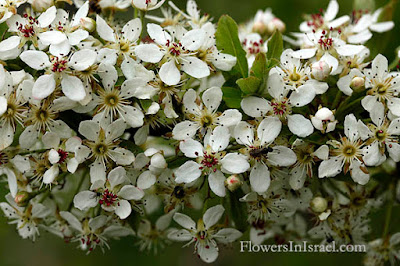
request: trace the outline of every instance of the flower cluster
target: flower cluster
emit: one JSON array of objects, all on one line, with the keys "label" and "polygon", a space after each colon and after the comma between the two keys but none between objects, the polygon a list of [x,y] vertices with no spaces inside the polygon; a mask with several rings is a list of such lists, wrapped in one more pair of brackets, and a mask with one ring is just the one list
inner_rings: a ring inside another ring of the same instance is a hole
[{"label": "flower cluster", "polygon": [[[46,0],[0,0],[0,22],[7,26],[0,43],[0,175],[7,181],[9,192],[0,206],[11,223],[15,223],[21,237],[34,240],[43,229],[79,246],[88,253],[96,248],[109,248],[108,240],[131,236],[142,250],[156,251],[176,241],[189,242],[203,261],[214,262],[218,256],[218,246],[231,243],[247,235],[253,243],[259,244],[265,241],[310,241],[368,245],[365,265],[380,265],[389,260],[392,264],[399,253],[399,233],[389,231],[391,207],[400,199],[399,165],[400,159],[400,75],[382,54],[372,54],[368,45],[374,38],[373,33],[390,31],[395,25],[389,18],[390,8],[383,7],[377,10],[356,10],[352,14],[336,18],[339,8],[337,0],[331,0],[327,9],[306,17],[298,32],[282,36],[286,25],[269,10],[258,12],[253,19],[239,27],[229,16],[223,16],[216,24],[211,17],[200,12],[194,0],[188,0],[185,11],[165,0],[75,1],[74,6]],[[371,235],[371,214],[384,206],[390,206],[382,238]],[[116,12],[135,13],[125,22],[115,19]],[[151,15],[151,11],[160,8],[162,16]]]}]

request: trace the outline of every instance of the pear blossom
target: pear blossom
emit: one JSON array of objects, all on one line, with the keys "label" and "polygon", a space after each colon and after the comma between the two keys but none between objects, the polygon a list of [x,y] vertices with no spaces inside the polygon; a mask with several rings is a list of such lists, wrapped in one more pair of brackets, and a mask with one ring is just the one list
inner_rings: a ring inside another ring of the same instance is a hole
[{"label": "pear blossom", "polygon": [[287,122],[289,129],[292,133],[300,137],[305,137],[310,135],[313,133],[314,129],[311,122],[301,114],[292,114],[292,107],[301,107],[311,102],[315,96],[315,91],[307,88],[307,86],[300,87],[295,91],[291,92],[285,88],[284,83],[279,74],[273,72],[268,79],[268,92],[274,98],[270,101],[263,98],[252,96],[245,98],[241,101],[241,107],[246,114],[253,117],[259,118],[272,116],[276,122],[276,127],[280,129],[282,126],[282,121],[286,123]]},{"label": "pear blossom", "polygon": [[246,146],[246,149],[242,151],[249,159],[249,160],[253,165],[250,172],[250,183],[252,190],[258,193],[263,193],[268,189],[271,180],[270,176],[270,172],[268,168],[268,164],[279,167],[280,166],[292,166],[296,161],[296,157],[292,150],[284,146],[279,145],[275,146],[271,145],[271,144],[279,134],[281,129],[278,119],[273,117],[266,117],[258,126],[256,131],[257,135],[255,137],[254,128],[246,122],[242,121],[238,123],[234,130],[235,137],[238,143]]},{"label": "pear blossom", "polygon": [[218,230],[214,227],[221,218],[225,210],[221,205],[217,205],[206,210],[202,218],[196,223],[187,215],[180,213],[174,213],[173,219],[185,229],[183,229],[172,231],[168,236],[171,240],[178,241],[189,241],[188,245],[194,243],[195,251],[204,262],[211,263],[217,259],[218,255],[218,249],[217,242],[224,244],[230,243],[241,237],[242,233],[236,229],[230,228],[225,228]]},{"label": "pear blossom", "polygon": [[148,11],[157,9],[162,6],[162,4],[166,1],[164,0],[132,0],[132,6],[136,8],[144,11]]},{"label": "pear blossom", "polygon": [[83,82],[77,77],[73,75],[74,71],[84,71],[94,64],[98,53],[88,49],[84,49],[73,53],[70,57],[61,57],[49,56],[44,52],[31,50],[23,52],[20,56],[21,60],[34,69],[39,70],[45,70],[45,74],[39,77],[36,81],[32,89],[32,98],[39,100],[44,99],[54,92],[56,88],[60,85],[63,93],[72,101],[79,101],[85,98],[86,94]]},{"label": "pear blossom", "polygon": [[166,30],[155,24],[150,23],[146,25],[150,37],[156,43],[144,44],[138,45],[135,50],[136,55],[143,61],[151,63],[161,63],[159,74],[162,81],[168,85],[177,85],[181,80],[181,75],[180,70],[195,78],[203,78],[210,75],[210,71],[206,63],[195,56],[198,50],[205,41],[205,32],[200,29],[195,29],[187,32],[178,40],[169,34]]},{"label": "pear blossom", "polygon": [[319,130],[323,133],[328,133],[334,130],[336,125],[338,122],[335,118],[333,111],[332,111],[325,107],[321,107],[316,113],[314,117],[313,115],[311,118],[312,123],[315,128]]},{"label": "pear blossom", "polygon": [[397,73],[388,73],[388,62],[386,58],[379,53],[372,62],[371,69],[364,69],[365,79],[365,86],[367,90],[368,88],[367,95],[361,101],[363,108],[369,112],[377,108],[378,108],[379,102],[383,103],[389,109],[393,115],[400,116],[400,98],[398,97],[399,93],[400,85],[400,75]]},{"label": "pear blossom", "polygon": [[241,120],[242,116],[238,110],[233,109],[229,109],[220,114],[217,110],[222,100],[222,90],[217,87],[213,87],[206,90],[202,95],[202,103],[198,104],[196,92],[191,89],[186,92],[183,98],[184,109],[187,113],[187,115],[191,121],[186,120],[179,123],[175,126],[172,132],[174,138],[178,140],[183,140],[187,138],[192,138],[200,129],[200,134],[204,136],[207,132],[220,125],[223,126],[230,127],[236,124]]},{"label": "pear blossom", "polygon": [[123,167],[120,166],[110,171],[106,179],[102,176],[91,176],[92,184],[89,190],[79,192],[74,198],[74,206],[81,210],[87,210],[96,206],[101,205],[102,209],[108,212],[114,212],[121,219],[126,219],[130,214],[132,210],[130,200],[139,201],[144,195],[143,191],[129,184],[124,185],[127,178],[126,171]]},{"label": "pear blossom", "polygon": [[367,127],[360,119],[358,122],[358,127],[361,137],[364,141],[368,139],[369,145],[365,148],[364,157],[364,161],[366,165],[373,166],[379,165],[386,160],[385,150],[387,150],[391,159],[396,162],[400,162],[400,145],[398,142],[398,135],[400,135],[400,117],[390,121],[385,117],[384,107],[382,103],[378,103],[370,113],[372,121]]},{"label": "pear blossom", "polygon": [[17,8],[21,5],[27,2],[27,0],[0,0],[0,24],[6,21],[10,18],[17,13]]},{"label": "pear blossom", "polygon": [[191,160],[186,162],[175,171],[176,181],[178,183],[189,183],[194,181],[200,177],[204,172],[208,177],[209,186],[216,195],[223,197],[226,195],[225,185],[225,177],[223,173],[234,174],[244,173],[250,166],[244,156],[237,153],[229,153],[223,152],[229,143],[229,130],[223,126],[217,126],[204,141],[204,145],[197,141],[189,138],[180,142],[180,148],[186,157],[196,159],[196,162]]},{"label": "pear blossom", "polygon": [[63,57],[67,55],[71,51],[71,47],[79,45],[81,41],[87,38],[90,34],[85,30],[80,28],[80,23],[81,19],[86,18],[88,14],[89,10],[89,2],[85,2],[78,10],[73,18],[69,22],[68,18],[69,16],[66,11],[62,9],[58,9],[56,17],[51,21],[50,30],[40,33],[38,36],[43,45],[49,45],[49,52],[54,56],[59,57]]},{"label": "pear blossom", "polygon": [[353,114],[351,114],[346,116],[344,124],[345,130],[344,128],[345,137],[342,137],[341,141],[332,140],[327,143],[333,147],[332,154],[329,159],[322,161],[318,169],[318,174],[319,178],[329,177],[333,177],[340,173],[343,168],[345,172],[350,171],[351,176],[354,181],[355,182],[362,185],[366,184],[369,180],[369,174],[363,160],[364,153],[363,151],[364,143],[361,138],[358,128],[358,124],[357,120]]}]

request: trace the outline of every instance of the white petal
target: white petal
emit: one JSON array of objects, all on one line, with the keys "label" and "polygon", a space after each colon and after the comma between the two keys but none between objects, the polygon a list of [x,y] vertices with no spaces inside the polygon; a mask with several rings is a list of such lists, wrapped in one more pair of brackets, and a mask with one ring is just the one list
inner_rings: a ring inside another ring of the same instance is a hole
[{"label": "white petal", "polygon": [[120,200],[115,210],[115,214],[121,219],[126,219],[130,214],[132,210],[131,205],[127,200]]},{"label": "white petal", "polygon": [[384,21],[386,22],[381,22],[373,24],[369,27],[371,30],[379,33],[385,32],[391,30],[394,26],[394,22],[392,21]]},{"label": "white petal", "polygon": [[96,196],[97,196],[95,192],[89,191],[80,191],[74,198],[74,206],[80,210],[87,210],[90,208],[97,206],[98,202]]},{"label": "white petal", "polygon": [[235,241],[242,236],[242,233],[239,231],[235,229],[231,228],[224,228],[220,230],[215,234],[214,233],[214,237],[218,242],[226,244],[231,243]]},{"label": "white petal", "polygon": [[127,39],[132,42],[134,42],[138,39],[140,35],[142,30],[142,26],[141,22],[139,18],[135,18],[137,19],[133,19],[126,23],[122,29],[123,34],[125,37]]},{"label": "white petal", "polygon": [[361,170],[361,167],[365,167],[365,165],[363,165],[357,160],[353,160],[350,170],[352,179],[357,183],[361,185],[364,185],[368,183],[369,179],[369,174],[365,173]]},{"label": "white petal", "polygon": [[199,142],[190,138],[182,141],[181,140],[179,147],[186,157],[191,158],[196,158],[203,155],[203,145]]},{"label": "white petal", "polygon": [[365,49],[365,46],[361,45],[354,45],[348,44],[346,45],[341,45],[341,46],[336,48],[336,50],[340,55],[345,56],[352,56],[358,54]]},{"label": "white petal", "polygon": [[202,173],[200,169],[199,170],[200,165],[193,161],[187,161],[175,171],[175,175],[176,177],[175,182],[178,183],[189,183],[195,180],[200,177]]},{"label": "white petal", "polygon": [[388,99],[387,105],[389,109],[395,116],[399,117],[400,115],[400,98],[396,98],[394,97],[389,100]]},{"label": "white petal", "polygon": [[39,38],[41,42],[45,45],[56,44],[58,44],[66,40],[68,40],[67,39],[66,35],[62,32],[57,30],[53,30],[51,31],[47,31],[39,34]]},{"label": "white petal", "polygon": [[150,37],[157,43],[161,45],[165,45],[167,42],[172,40],[172,37],[162,28],[159,25],[151,23],[148,23],[147,26],[147,31]]},{"label": "white petal", "polygon": [[79,78],[74,76],[66,74],[62,76],[61,84],[63,93],[64,93],[66,97],[67,97],[73,101],[80,101],[84,99],[86,95],[86,92],[82,82]]},{"label": "white petal", "polygon": [[151,187],[151,186],[155,184],[156,180],[156,176],[149,171],[146,171],[139,175],[137,182],[137,186],[141,189],[147,189]]},{"label": "white petal", "polygon": [[312,85],[310,84],[306,84],[299,87],[298,87],[297,91],[293,91],[289,98],[291,105],[297,107],[301,107],[306,105],[310,103],[314,98],[316,94],[314,89]]},{"label": "white petal", "polygon": [[53,74],[49,74],[51,75],[41,75],[36,81],[32,89],[32,97],[37,100],[41,100],[49,96],[55,90],[56,84]]},{"label": "white petal", "polygon": [[174,60],[170,60],[162,65],[159,72],[160,77],[163,82],[170,86],[176,85],[180,82],[181,76],[180,72],[176,66]]},{"label": "white petal", "polygon": [[274,73],[270,75],[268,79],[268,91],[272,97],[276,99],[281,99],[284,95],[285,97],[284,88],[284,84],[282,79],[278,73]]},{"label": "white petal", "polygon": [[326,21],[330,21],[334,19],[336,16],[339,10],[339,5],[336,0],[331,0],[324,14],[324,18]]},{"label": "white petal", "polygon": [[196,57],[190,56],[188,56],[181,60],[183,61],[181,64],[182,68],[181,69],[189,75],[193,77],[198,79],[206,77],[210,75],[210,70],[207,64],[203,61]]},{"label": "white petal", "polygon": [[207,209],[203,216],[203,220],[205,228],[208,229],[213,226],[219,221],[223,214],[225,210],[223,206],[221,205],[217,205]]},{"label": "white petal", "polygon": [[237,153],[228,153],[221,161],[222,169],[224,172],[236,174],[242,173],[246,171],[250,166],[245,156]]},{"label": "white petal", "polygon": [[87,121],[82,121],[79,126],[79,133],[83,135],[86,138],[92,141],[96,141],[98,137],[100,131],[100,127],[98,123],[94,121],[90,120],[85,120]]},{"label": "white petal", "polygon": [[259,139],[261,143],[261,145],[272,143],[280,133],[281,132],[282,124],[278,117],[267,117],[261,122],[257,129],[257,134]]},{"label": "white petal", "polygon": [[210,112],[214,112],[219,106],[222,100],[222,96],[223,94],[221,88],[217,87],[213,87],[208,89],[203,93],[202,98],[202,100],[204,104]]},{"label": "white petal", "polygon": [[135,52],[138,58],[145,62],[156,63],[160,62],[161,60],[164,56],[164,52],[162,52],[158,46],[154,44],[140,44],[142,45],[138,45],[135,49]]},{"label": "white petal", "polygon": [[82,226],[79,220],[73,215],[70,212],[62,211],[61,210],[60,215],[63,219],[67,221],[70,226],[79,232],[82,232]]},{"label": "white petal", "polygon": [[212,263],[213,262],[217,259],[218,255],[218,249],[212,244],[210,245],[206,248],[204,244],[200,244],[198,247],[198,251],[197,249],[198,254],[203,261],[208,263]]},{"label": "white petal", "polygon": [[47,27],[53,22],[56,17],[56,14],[57,10],[55,6],[53,6],[49,8],[39,16],[37,20],[39,24],[40,27],[43,28]]},{"label": "white petal", "polygon": [[363,149],[363,160],[366,165],[371,166],[376,166],[380,164],[382,160],[383,155],[381,153],[379,147],[379,143],[378,141],[374,141],[373,143],[367,146]]},{"label": "white petal", "polygon": [[400,144],[393,142],[391,142],[386,145],[388,152],[390,156],[395,162],[399,162],[400,160]]},{"label": "white petal", "polygon": [[51,65],[49,58],[47,54],[41,51],[37,51],[30,50],[23,52],[20,56],[21,60],[25,63],[30,67],[37,70],[42,70]]},{"label": "white petal", "polygon": [[108,180],[111,186],[111,190],[112,189],[116,186],[122,184],[126,179],[126,171],[123,167],[119,166],[110,171],[108,175]]},{"label": "white petal", "polygon": [[280,167],[281,166],[290,166],[294,164],[297,160],[297,156],[296,155],[290,148],[283,146],[275,146],[274,148],[273,146],[273,151],[268,153],[268,160],[272,165]]},{"label": "white petal", "polygon": [[267,100],[266,99],[257,97],[252,96],[244,98],[241,102],[241,107],[245,114],[246,114],[252,117],[261,117],[265,116],[268,111],[272,109],[271,108]]},{"label": "white petal", "polygon": [[79,51],[75,52],[69,60],[69,66],[75,69],[76,70],[81,71],[85,70],[91,66],[96,62],[97,54],[95,51],[88,49],[84,49]]},{"label": "white petal", "polygon": [[394,119],[390,124],[388,130],[387,129],[388,134],[393,135],[400,135],[400,118],[396,118],[398,119]]},{"label": "white petal", "polygon": [[226,193],[225,186],[225,181],[226,179],[224,175],[221,171],[215,171],[217,172],[213,172],[208,176],[208,180],[210,188],[217,196],[221,197],[225,197]]},{"label": "white petal", "polygon": [[175,213],[173,217],[174,221],[178,223],[180,225],[186,229],[190,230],[194,230],[196,228],[196,224],[189,216],[179,213]]},{"label": "white petal", "polygon": [[254,131],[252,126],[246,122],[244,121],[242,121],[238,123],[234,130],[234,135],[236,139],[236,140],[239,144],[243,144],[247,146],[251,146],[253,144],[254,140]]},{"label": "white petal", "polygon": [[239,110],[235,109],[227,109],[229,110],[225,110],[216,120],[216,121],[219,125],[229,127],[237,125],[242,119],[242,115]]},{"label": "white petal", "polygon": [[199,49],[203,43],[205,38],[205,34],[204,30],[200,29],[194,29],[187,32],[180,41],[183,47],[188,50],[193,51],[195,51]]},{"label": "white petal", "polygon": [[144,192],[140,189],[135,187],[135,186],[130,185],[126,185],[122,187],[118,194],[118,196],[128,200],[139,200],[143,198],[144,194]]},{"label": "white petal", "polygon": [[44,173],[43,178],[43,183],[45,184],[49,184],[53,183],[53,182],[58,175],[59,173],[59,169],[58,165],[54,165]]},{"label": "white petal", "polygon": [[355,114],[350,114],[345,117],[344,126],[344,130],[345,134],[349,139],[353,140],[357,138],[358,136],[358,125],[357,127],[358,122],[354,115]]},{"label": "white petal", "polygon": [[227,127],[221,126],[217,126],[212,132],[210,137],[209,140],[209,144],[214,152],[222,151],[228,146],[230,137],[229,130]]},{"label": "white petal", "polygon": [[89,37],[89,33],[85,30],[81,29],[78,29],[73,32],[69,34],[68,33],[68,38],[70,45],[74,46],[80,44],[80,42],[84,40]]},{"label": "white petal", "polygon": [[101,38],[104,40],[112,42],[115,42],[115,38],[113,29],[105,22],[105,20],[98,15],[97,14],[96,21],[96,30]]},{"label": "white petal", "polygon": [[342,160],[336,157],[333,157],[327,160],[323,161],[322,161],[318,169],[318,174],[319,178],[329,177],[333,177],[339,174],[342,170]]},{"label": "white petal", "polygon": [[317,49],[313,48],[308,48],[310,49],[303,49],[293,52],[293,57],[301,59],[308,59],[312,57],[316,54]]},{"label": "white petal", "polygon": [[296,115],[291,115],[287,116],[288,120],[288,126],[290,131],[294,134],[300,137],[306,137],[312,134],[314,130],[314,128],[310,120],[307,119],[303,116],[299,114],[294,114]]},{"label": "white petal", "polygon": [[261,163],[256,163],[252,169],[250,173],[250,182],[252,190],[258,193],[264,193],[269,188],[271,180],[270,175],[270,171],[269,173],[268,167]]},{"label": "white petal", "polygon": [[184,121],[182,122],[181,122],[176,125],[175,126],[172,132],[173,138],[177,140],[184,140],[188,138],[192,138],[196,133],[198,128],[198,126],[196,123],[189,121]]},{"label": "white petal", "polygon": [[122,114],[121,114],[123,118],[130,127],[135,128],[141,127],[144,123],[144,116],[143,112],[139,109],[135,107],[131,106],[124,106],[122,109]]}]

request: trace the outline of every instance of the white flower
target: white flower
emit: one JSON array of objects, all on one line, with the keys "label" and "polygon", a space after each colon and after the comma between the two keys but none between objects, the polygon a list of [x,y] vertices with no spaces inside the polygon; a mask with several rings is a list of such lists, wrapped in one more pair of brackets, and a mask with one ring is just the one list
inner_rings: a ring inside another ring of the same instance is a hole
[{"label": "white flower", "polygon": [[103,10],[108,10],[108,9],[112,12],[121,11],[125,11],[130,5],[131,7],[131,0],[100,0],[99,3],[100,8]]},{"label": "white flower", "polygon": [[314,117],[313,115],[311,118],[312,123],[316,129],[320,130],[323,133],[328,133],[335,130],[336,125],[338,121],[336,120],[335,119],[334,113],[329,109],[325,107],[321,107],[316,113]]},{"label": "white flower", "polygon": [[180,70],[195,78],[203,78],[210,75],[210,71],[206,63],[195,56],[199,48],[201,47],[205,40],[205,33],[203,30],[199,29],[192,30],[185,33],[180,40],[176,40],[164,29],[158,25],[149,23],[147,26],[148,35],[153,39],[155,43],[138,45],[135,50],[137,56],[142,60],[146,62],[155,63],[161,62],[161,67],[159,73],[161,80],[168,85],[172,86],[178,84],[181,79],[181,75]]},{"label": "white flower", "polygon": [[13,59],[17,57],[20,53],[23,46],[29,41],[37,48],[40,46],[38,42],[38,35],[42,32],[47,30],[47,28],[53,21],[56,17],[56,7],[54,6],[47,10],[38,17],[33,17],[25,13],[23,16],[17,14],[13,16],[7,20],[8,31],[17,35],[13,36],[5,40],[0,43],[0,58],[4,60]]},{"label": "white flower", "polygon": [[66,11],[62,9],[58,9],[56,18],[52,20],[52,24],[50,25],[49,30],[39,34],[39,38],[41,42],[45,45],[49,45],[49,52],[53,55],[59,57],[67,56],[71,49],[71,46],[76,46],[80,44],[84,39],[88,38],[89,34],[86,30],[80,28],[80,20],[87,17],[89,10],[89,2],[85,2],[78,10],[75,14],[70,23],[68,19],[69,15]]},{"label": "white flower", "polygon": [[36,51],[30,50],[23,52],[20,56],[21,60],[27,64],[30,67],[36,70],[46,70],[45,74],[40,76],[36,81],[32,89],[32,95],[34,99],[41,100],[51,95],[60,84],[63,94],[73,101],[80,101],[84,99],[86,95],[84,85],[80,79],[74,75],[73,70],[78,71],[83,71],[87,69],[95,63],[97,55],[97,53],[88,49],[84,49],[73,53],[70,57],[61,57],[49,56],[45,53],[41,51]]},{"label": "white flower", "polygon": [[376,166],[382,164],[386,159],[385,150],[387,150],[391,159],[392,159],[396,162],[400,162],[400,145],[398,142],[398,137],[400,134],[400,117],[390,121],[385,117],[385,109],[382,103],[378,103],[370,113],[372,121],[367,127],[360,119],[358,126],[361,138],[365,140],[369,139],[368,144],[364,151],[364,160],[367,166]]},{"label": "white flower", "polygon": [[363,155],[364,153],[363,148],[364,144],[359,133],[357,120],[353,114],[351,114],[346,116],[344,123],[344,132],[346,137],[342,137],[341,141],[332,140],[327,143],[333,146],[332,155],[329,159],[322,161],[319,167],[318,172],[319,178],[329,177],[333,177],[342,172],[344,166],[344,172],[350,171],[351,176],[354,181],[359,184],[364,185],[369,181],[369,173],[363,161]]},{"label": "white flower", "polygon": [[[3,150],[11,145],[14,138],[14,134],[16,130],[18,124],[23,126],[23,122],[26,117],[27,109],[24,105],[26,101],[23,96],[22,90],[14,85],[19,85],[13,77],[12,73],[6,72],[1,64],[0,66],[0,133],[1,137],[0,142],[0,151]],[[21,72],[24,76],[25,72]]]},{"label": "white flower", "polygon": [[253,164],[251,168],[249,179],[252,190],[260,194],[265,192],[269,187],[271,179],[267,163],[274,166],[292,166],[296,161],[296,156],[293,151],[286,147],[282,146],[269,146],[276,138],[279,134],[281,129],[280,124],[278,119],[274,117],[267,117],[259,124],[256,131],[257,135],[255,138],[254,128],[244,121],[239,122],[234,131],[235,138],[238,143],[246,146],[246,150],[244,152]]},{"label": "white flower", "polygon": [[310,103],[315,98],[315,91],[310,89],[306,86],[302,86],[297,89],[297,91],[290,91],[285,89],[283,81],[277,73],[270,74],[268,81],[268,92],[273,98],[270,102],[265,99],[252,96],[242,99],[241,106],[243,110],[247,115],[258,118],[271,116],[276,118],[276,127],[282,128],[282,121],[287,121],[288,126],[290,131],[300,137],[305,137],[310,135],[313,133],[314,129],[311,122],[301,114],[292,114],[292,108],[304,106]]},{"label": "white flower", "polygon": [[91,158],[95,159],[90,168],[91,183],[93,184],[97,179],[105,180],[106,172],[106,165],[110,160],[115,162],[118,165],[129,165],[133,162],[135,158],[132,152],[118,146],[118,139],[125,131],[126,127],[126,123],[123,119],[118,119],[103,129],[98,122],[91,120],[82,121],[79,126],[79,133],[83,135],[87,140],[84,140],[83,144],[75,148],[75,156],[79,163]]},{"label": "white flower", "polygon": [[186,120],[179,123],[175,126],[172,132],[174,139],[181,140],[194,137],[196,133],[200,130],[200,134],[203,136],[210,130],[219,125],[229,127],[236,125],[242,119],[242,115],[237,109],[231,109],[225,110],[221,115],[217,110],[222,100],[222,90],[218,87],[212,87],[205,91],[202,96],[202,103],[199,104],[197,100],[197,94],[193,89],[189,89],[184,95],[183,100],[184,110],[190,120]]},{"label": "white flower", "polygon": [[0,207],[4,213],[7,218],[11,220],[9,224],[16,224],[19,235],[24,239],[30,239],[34,241],[39,234],[38,224],[40,223],[40,220],[46,217],[51,213],[51,209],[47,207],[40,203],[34,203],[27,207],[19,207],[16,203],[13,197],[9,193],[5,197],[8,203],[4,202],[0,202]]},{"label": "white flower", "polygon": [[250,166],[244,156],[236,153],[227,153],[223,151],[229,145],[229,131],[227,127],[217,126],[209,135],[205,137],[204,146],[199,142],[189,138],[181,142],[179,147],[186,157],[196,159],[196,162],[191,160],[186,162],[175,171],[176,181],[178,183],[189,183],[198,179],[204,172],[208,177],[209,186],[214,193],[220,197],[224,197],[226,193],[225,186],[225,181],[226,179],[223,173],[236,174],[245,172]]},{"label": "white flower", "polygon": [[132,0],[132,6],[136,8],[144,11],[148,11],[152,10],[157,9],[166,1],[164,0]]},{"label": "white flower", "polygon": [[311,19],[309,21],[305,21],[300,24],[300,30],[303,32],[311,32],[314,30],[316,31],[322,29],[328,30],[328,29],[332,28],[334,29],[339,27],[350,21],[350,17],[347,15],[342,16],[336,19],[335,18],[339,10],[339,3],[335,0],[331,0],[325,12],[322,14],[319,13],[311,15]]},{"label": "white flower", "polygon": [[257,33],[251,33],[247,35],[243,39],[242,43],[246,52],[247,52],[247,57],[249,69],[253,64],[258,53],[265,53],[267,50],[267,43],[264,43],[264,42],[261,36]]},{"label": "white flower", "polygon": [[331,68],[331,75],[337,74],[339,64],[338,59],[334,56],[351,56],[359,53],[366,48],[362,45],[355,45],[347,44],[342,40],[338,37],[334,37],[331,31],[322,30],[317,32],[305,33],[304,40],[304,45],[306,48],[293,52],[293,56],[297,58],[303,59],[307,59],[312,58],[315,56],[317,60],[321,60],[326,62]]},{"label": "white flower", "polygon": [[121,219],[126,219],[132,211],[131,200],[136,201],[140,200],[144,195],[143,191],[131,185],[124,185],[127,179],[126,171],[123,167],[119,166],[110,171],[106,180],[105,176],[100,177],[98,176],[91,176],[92,183],[90,190],[82,191],[75,195],[74,200],[74,206],[81,210],[87,210],[96,206],[99,205],[107,212],[114,212]]},{"label": "white flower", "polygon": [[48,159],[52,166],[46,170],[43,176],[43,184],[50,184],[54,182],[55,178],[59,175],[59,171],[61,167],[66,167],[67,171],[71,173],[75,172],[79,164],[79,163],[74,156],[75,149],[81,144],[81,140],[77,137],[72,137],[68,139],[64,143],[60,145],[61,139],[59,135],[53,132],[48,132],[42,136],[42,141],[46,149],[50,149],[48,155]]},{"label": "white flower", "polygon": [[167,3],[176,11],[186,19],[191,28],[196,29],[200,28],[206,23],[209,21],[210,16],[208,15],[201,16],[201,14],[200,10],[199,10],[195,0],[188,0],[187,3],[186,9],[186,13],[185,13],[180,9],[171,1]]},{"label": "white flower", "polygon": [[365,83],[365,87],[369,89],[367,93],[368,95],[363,98],[361,102],[365,110],[372,112],[376,108],[378,108],[379,102],[383,103],[390,110],[392,114],[396,116],[400,116],[400,98],[398,97],[400,88],[400,76],[396,73],[388,73],[388,62],[386,58],[379,53],[372,62],[371,69],[365,69],[364,72],[366,78]]},{"label": "white flower", "polygon": [[188,245],[194,243],[195,250],[196,252],[204,262],[211,263],[217,259],[218,255],[218,249],[217,242],[224,244],[227,244],[233,242],[241,237],[242,233],[236,229],[230,228],[224,228],[219,230],[214,227],[223,215],[224,209],[221,204],[208,209],[204,214],[202,219],[198,220],[197,225],[189,216],[179,213],[174,214],[173,219],[185,229],[176,230],[170,233],[168,236],[171,240],[180,241],[189,241]]},{"label": "white flower", "polygon": [[0,24],[6,21],[11,17],[17,13],[17,8],[21,5],[27,2],[27,0],[0,0]]},{"label": "white flower", "polygon": [[88,250],[88,253],[94,250],[98,245],[104,252],[104,247],[110,248],[107,242],[107,238],[117,238],[125,236],[133,235],[132,229],[126,227],[116,223],[109,225],[109,218],[104,215],[97,216],[89,219],[84,219],[81,223],[72,213],[65,211],[61,211],[60,214],[61,218],[68,222],[69,226],[78,233],[73,239],[74,242],[79,242],[79,245],[82,250]]},{"label": "white flower", "polygon": [[135,97],[141,99],[145,99],[152,95],[152,91],[141,89],[142,81],[138,78],[130,80],[126,80],[119,88],[115,86],[118,79],[118,75],[114,66],[101,63],[98,69],[99,75],[103,83],[103,87],[98,89],[96,94],[93,95],[93,102],[97,107],[95,111],[94,121],[100,121],[102,127],[106,127],[118,118],[122,118],[129,126],[135,128],[143,126],[144,113],[139,108],[132,106],[132,102],[128,99]]},{"label": "white flower", "polygon": [[123,27],[120,33],[117,33],[114,29],[110,27],[104,19],[97,14],[96,21],[96,30],[99,35],[103,40],[107,41],[107,43],[99,52],[98,59],[100,62],[112,65],[115,65],[117,59],[120,54],[125,61],[129,57],[133,56],[137,42],[140,36],[142,29],[142,24],[139,18],[133,19],[127,22]]},{"label": "white flower", "polygon": [[286,89],[296,91],[301,88],[301,90],[314,90],[316,94],[322,94],[326,92],[329,88],[328,83],[317,80],[311,75],[315,71],[307,64],[302,64],[300,59],[293,57],[293,49],[287,49],[283,51],[280,60],[281,64],[270,71],[270,75],[277,73],[280,75],[284,82]]}]

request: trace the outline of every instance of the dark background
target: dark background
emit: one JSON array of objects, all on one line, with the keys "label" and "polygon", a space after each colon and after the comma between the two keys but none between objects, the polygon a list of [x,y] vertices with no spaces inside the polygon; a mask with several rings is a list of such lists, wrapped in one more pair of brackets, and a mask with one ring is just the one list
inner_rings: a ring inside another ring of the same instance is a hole
[{"label": "dark background", "polygon": [[[62,240],[45,232],[41,236],[35,243],[20,238],[15,230],[15,225],[8,225],[6,220],[1,213],[0,218],[0,266],[19,265],[37,266],[58,265],[95,265],[99,266],[106,265],[165,265],[205,265],[193,252],[193,246],[186,248],[180,248],[184,244],[177,243],[164,249],[157,255],[138,252],[134,238],[129,238],[110,242],[111,250],[106,251],[104,255],[99,249],[88,255],[78,249],[76,243],[65,244]],[[215,21],[223,14],[229,14],[239,22],[244,21],[255,14],[258,9],[272,8],[274,14],[285,22],[287,27],[287,32],[297,31],[303,14],[318,12],[319,8],[326,8],[329,0],[201,0],[196,1],[202,11],[213,16]],[[322,265],[326,266],[333,265],[362,265],[362,254],[356,254],[292,253],[240,253],[239,244],[229,247],[221,247],[221,253],[215,265]],[[400,13],[397,8],[395,18],[396,26],[390,34],[375,36],[379,39],[384,40],[387,47],[380,52],[393,59],[395,54],[394,50],[400,43],[399,25]],[[340,14],[347,14],[351,12],[353,3],[349,0],[339,0],[340,8]],[[181,8],[185,8],[186,1],[182,0],[173,1]],[[388,1],[378,0],[377,6],[382,6]]]}]

